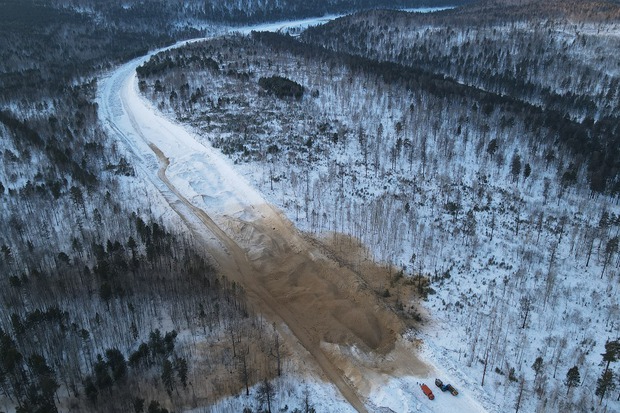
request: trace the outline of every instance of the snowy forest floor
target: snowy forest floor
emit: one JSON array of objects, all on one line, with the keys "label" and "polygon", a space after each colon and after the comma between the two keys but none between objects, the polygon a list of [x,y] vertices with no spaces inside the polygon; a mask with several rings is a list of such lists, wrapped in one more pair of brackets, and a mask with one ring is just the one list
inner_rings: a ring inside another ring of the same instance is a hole
[{"label": "snowy forest floor", "polygon": [[[131,149],[142,170],[155,184],[199,239],[203,239],[220,270],[231,279],[243,286],[251,304],[273,320],[283,322],[320,368],[321,375],[336,386],[350,404],[360,411],[366,411],[363,401],[368,398],[368,404],[402,403],[394,409],[417,404],[416,400],[423,394],[412,383],[440,375],[437,369],[418,360],[416,354],[417,340],[403,338],[409,327],[377,295],[374,288],[388,280],[385,269],[368,267],[361,271],[351,269],[341,260],[334,260],[320,245],[299,233],[288,219],[262,199],[231,166],[226,158],[207,144],[200,144],[184,129],[164,119],[138,95],[136,78],[130,74],[137,63],[133,62],[117,72],[103,85],[104,94],[100,102],[106,120]],[[480,405],[465,395],[460,397],[458,404],[463,411],[481,411]],[[400,393],[400,398],[386,397],[386,382],[391,392]],[[445,398],[446,407],[454,403],[451,398]]]},{"label": "snowy forest floor", "polygon": [[[371,287],[376,294],[385,295],[392,306],[411,310],[406,284],[431,279],[424,311],[410,313],[427,324],[416,333],[427,348],[426,356],[447,368],[480,400],[494,400],[485,405],[489,410],[514,408],[518,401],[529,411],[599,407],[591,387],[595,386],[604,344],[617,333],[618,295],[612,281],[617,277],[618,262],[612,247],[617,228],[618,207],[610,196],[592,195],[582,181],[568,186],[560,178],[571,156],[544,139],[545,129],[529,130],[527,116],[490,106],[481,111],[475,99],[459,101],[438,98],[421,90],[404,91],[403,85],[378,80],[375,74],[352,69],[333,56],[314,60],[311,54],[291,52],[277,42],[293,45],[289,40],[259,36],[249,40],[234,38],[182,50],[171,62],[216,57],[222,70],[186,71],[181,67],[147,78],[140,88],[161,111],[182,123],[191,123],[197,140],[208,147],[211,143],[232,159],[235,168],[304,231],[322,238],[336,235],[338,249],[351,247],[359,237],[367,247],[362,258],[348,262],[355,271],[367,262],[379,262],[392,275],[402,274],[405,280],[395,284],[388,276]],[[273,74],[285,75],[305,86],[311,95],[298,102],[280,100],[261,91],[255,79]],[[572,390],[567,398],[564,378],[571,366],[579,366],[583,386]],[[398,412],[408,404],[392,393],[378,405],[400,400],[389,408]],[[531,368],[538,356],[545,362],[540,373]],[[212,190],[207,186],[193,195],[195,200]]]}]

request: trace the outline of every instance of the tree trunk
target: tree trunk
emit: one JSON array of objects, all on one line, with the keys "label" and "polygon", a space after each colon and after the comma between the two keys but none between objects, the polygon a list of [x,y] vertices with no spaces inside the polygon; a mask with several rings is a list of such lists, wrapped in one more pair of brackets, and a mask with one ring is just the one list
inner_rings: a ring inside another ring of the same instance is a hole
[{"label": "tree trunk", "polygon": [[518,413],[520,408],[521,398],[522,400],[522,395],[524,390],[524,386],[525,382],[524,381],[524,377],[522,377],[521,380],[519,392],[515,407],[516,407],[515,413]]},{"label": "tree trunk", "polygon": [[526,325],[528,315],[530,310],[529,309],[529,304],[528,306],[525,310],[524,319],[522,324],[521,329],[524,329]]},{"label": "tree trunk", "polygon": [[277,368],[277,372],[278,376],[281,376],[281,354],[280,350],[279,337],[276,332],[275,342],[276,350]]},{"label": "tree trunk", "polygon": [[590,260],[593,248],[594,241],[594,237],[592,237],[592,239],[590,243],[587,256],[586,267],[588,267]]},{"label": "tree trunk", "polygon": [[600,278],[602,279],[604,274],[609,261],[609,255],[607,255],[605,259],[603,268],[601,274]]},{"label": "tree trunk", "polygon": [[247,359],[247,354],[245,351],[242,357],[243,376],[244,382],[244,383],[246,390],[246,396],[249,396],[249,376],[247,366],[247,362],[246,357]]},{"label": "tree trunk", "polygon": [[485,356],[484,367],[482,379],[481,384],[481,386],[484,386],[484,382],[486,374],[488,362],[488,355],[489,353],[488,348],[487,348]]}]

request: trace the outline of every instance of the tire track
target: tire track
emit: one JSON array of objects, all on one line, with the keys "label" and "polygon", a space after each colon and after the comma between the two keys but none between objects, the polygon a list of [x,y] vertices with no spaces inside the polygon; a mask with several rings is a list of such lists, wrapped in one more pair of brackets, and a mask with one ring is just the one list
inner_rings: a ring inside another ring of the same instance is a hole
[{"label": "tire track", "polygon": [[[229,278],[243,285],[252,300],[262,311],[278,318],[284,322],[306,350],[310,353],[330,382],[336,386],[344,397],[358,412],[363,413],[368,411],[355,390],[344,378],[344,373],[333,364],[320,347],[320,343],[307,330],[286,307],[280,305],[266,289],[256,282],[253,273],[256,271],[248,259],[246,252],[214,222],[206,212],[195,206],[178,191],[165,174],[170,162],[163,152],[145,136],[129,107],[125,106],[126,111],[135,130],[143,141],[147,143],[159,161],[160,166],[157,172],[157,178],[164,183],[170,192],[203,224],[205,229],[217,237],[224,247],[226,251],[208,251]],[[171,204],[176,213],[192,228],[190,221],[183,211]],[[118,128],[117,133],[122,133]],[[200,233],[196,235],[204,235]]]},{"label": "tire track", "polygon": [[[195,204],[183,193],[185,184],[199,203],[200,196],[220,196],[192,188],[192,181],[201,177],[176,175],[185,160],[196,161],[191,155],[198,156],[202,169],[195,170],[207,174],[222,186],[226,183],[226,176],[217,174],[237,174],[231,170],[221,170],[205,147],[192,138],[184,140],[177,135],[186,132],[150,109],[148,104],[138,98],[134,68],[143,60],[137,59],[121,68],[108,79],[99,97],[101,118],[106,121],[109,130],[125,144],[137,163],[137,167],[164,197],[169,205],[201,242],[223,274],[243,287],[251,304],[272,321],[284,323],[300,344],[305,348],[329,381],[335,385],[349,404],[359,412],[368,412],[363,399],[376,384],[366,376],[378,372],[390,376],[415,373],[419,375],[427,374],[427,367],[407,349],[394,351],[396,340],[405,325],[374,294],[360,275],[308,236],[300,234],[294,225],[276,208],[268,204],[260,197],[245,197],[242,188],[223,188],[225,193],[239,210],[231,217],[220,203],[211,211],[208,204]],[[167,174],[169,169],[175,173],[173,182]],[[356,356],[358,349],[363,358]]]}]

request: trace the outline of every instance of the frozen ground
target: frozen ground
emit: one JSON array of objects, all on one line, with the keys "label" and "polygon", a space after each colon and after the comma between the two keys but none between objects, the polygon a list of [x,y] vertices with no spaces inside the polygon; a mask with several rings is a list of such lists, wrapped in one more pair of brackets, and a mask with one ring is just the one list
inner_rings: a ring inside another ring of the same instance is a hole
[{"label": "frozen ground", "polygon": [[[226,255],[239,258],[234,265],[247,277],[256,267],[243,267],[242,260],[253,262],[283,249],[305,248],[303,241],[289,225],[240,174],[226,158],[207,144],[202,143],[182,127],[166,119],[149,103],[139,96],[134,69],[149,56],[127,63],[102,81],[98,98],[101,116],[114,136],[121,140],[131,155],[141,175],[152,182],[176,212],[180,214],[194,232],[199,232],[211,251],[215,251],[221,265],[226,262]],[[366,333],[385,328],[390,322],[370,300],[343,311],[342,298],[336,291],[334,312],[324,315],[313,328],[303,322],[315,319],[300,320],[310,307],[296,309],[294,299],[287,304],[285,313],[273,308],[281,303],[272,289],[265,294],[260,286],[250,284],[250,293],[269,302],[264,309],[281,317],[304,348],[300,352],[308,351],[320,368],[300,365],[288,386],[292,388],[290,395],[301,394],[306,384],[316,396],[315,405],[319,411],[348,412],[357,397],[363,399],[366,407],[356,406],[359,411],[376,411],[385,408],[398,412],[410,411],[431,412],[474,412],[497,411],[488,397],[460,372],[443,366],[444,358],[435,354],[434,349],[427,347],[422,351],[423,361],[417,361],[418,351],[408,338],[400,336],[389,339],[389,334],[365,338]],[[234,397],[205,411],[238,411],[249,401],[239,397]],[[436,376],[447,382],[454,380],[461,393],[457,398],[437,390],[433,382]],[[296,300],[320,284],[328,283],[329,291],[352,287],[345,284],[337,285],[325,277],[312,284],[305,285]],[[385,340],[392,341],[394,349],[380,356],[364,346],[380,345]],[[432,402],[424,397],[417,385],[423,381],[435,390],[436,399]],[[317,260],[321,261],[320,252],[311,251],[307,263],[314,267]],[[370,320],[369,329],[360,330],[359,320]],[[330,330],[329,317],[335,317],[339,327]],[[279,238],[265,226],[265,222],[283,234]],[[339,344],[332,334],[341,333],[347,337]],[[249,225],[256,229],[248,233],[237,228]],[[336,388],[345,394],[346,400],[335,396]],[[318,336],[308,330],[318,328],[321,332]],[[284,396],[279,404],[291,405]],[[350,344],[358,340],[363,348]],[[246,278],[241,281],[252,283],[257,281]],[[319,311],[323,308],[319,303],[314,309]],[[350,314],[350,319],[337,318]],[[316,344],[316,336],[322,340]],[[302,251],[296,250],[295,257]]]}]

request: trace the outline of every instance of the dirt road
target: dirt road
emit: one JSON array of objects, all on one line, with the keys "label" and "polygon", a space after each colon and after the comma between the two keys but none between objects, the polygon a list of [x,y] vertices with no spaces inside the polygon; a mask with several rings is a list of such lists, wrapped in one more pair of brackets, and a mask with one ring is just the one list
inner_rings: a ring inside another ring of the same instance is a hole
[{"label": "dirt road", "polygon": [[[225,250],[210,252],[225,275],[243,286],[253,305],[272,319],[280,319],[285,323],[302,345],[313,357],[329,380],[337,387],[348,402],[359,412],[367,411],[355,390],[320,347],[322,341],[341,344],[357,345],[370,351],[385,351],[393,348],[395,329],[400,330],[400,324],[394,316],[378,306],[347,269],[338,268],[318,251],[311,252],[309,247],[291,227],[290,223],[284,220],[270,207],[264,208],[265,218],[263,223],[231,222],[231,228],[236,227],[236,233],[246,244],[244,248],[219,227],[204,211],[194,206],[174,187],[165,174],[169,161],[156,145],[150,145],[162,163],[157,175],[178,198],[225,246]],[[255,245],[261,245],[259,252],[255,252]],[[349,287],[346,281],[353,282]]]},{"label": "dirt road", "polygon": [[[335,385],[350,404],[359,412],[366,412],[365,401],[372,386],[372,374],[379,371],[383,374],[426,374],[427,369],[411,351],[395,344],[404,326],[401,320],[382,303],[359,275],[326,255],[316,243],[308,241],[281,212],[265,202],[259,194],[253,192],[219,154],[197,142],[187,131],[165,119],[138,97],[133,72],[128,68],[107,88],[101,101],[110,126],[135,153],[137,162],[142,162],[142,169],[199,239],[217,239],[218,249],[210,241],[206,247],[223,274],[243,286],[252,306],[273,321],[286,324],[300,344],[309,352],[328,380]],[[120,96],[120,102],[113,96],[117,91]],[[157,166],[151,158],[156,154]]]}]

